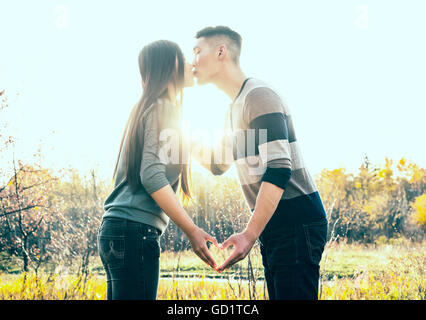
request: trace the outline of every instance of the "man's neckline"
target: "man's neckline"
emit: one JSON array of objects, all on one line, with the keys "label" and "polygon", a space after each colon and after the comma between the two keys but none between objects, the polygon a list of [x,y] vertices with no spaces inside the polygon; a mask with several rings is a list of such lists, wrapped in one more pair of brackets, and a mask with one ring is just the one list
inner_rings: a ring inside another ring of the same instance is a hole
[{"label": "man's neckline", "polygon": [[243,83],[237,95],[232,102],[232,104],[234,104],[236,100],[237,100],[244,88],[248,80],[251,79],[250,77],[248,78],[246,78]]}]

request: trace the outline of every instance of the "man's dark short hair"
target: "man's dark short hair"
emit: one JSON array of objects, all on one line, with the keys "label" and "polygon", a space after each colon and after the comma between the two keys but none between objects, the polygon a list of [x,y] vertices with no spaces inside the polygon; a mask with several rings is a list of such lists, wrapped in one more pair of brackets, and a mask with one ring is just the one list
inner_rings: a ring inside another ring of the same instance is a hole
[{"label": "man's dark short hair", "polygon": [[228,27],[224,26],[218,26],[214,27],[207,27],[197,32],[195,36],[196,39],[203,37],[207,39],[211,38],[216,37],[220,38],[221,37],[228,39],[228,45],[230,50],[233,54],[234,62],[239,63],[239,58],[241,51],[242,42],[242,38],[239,34]]}]

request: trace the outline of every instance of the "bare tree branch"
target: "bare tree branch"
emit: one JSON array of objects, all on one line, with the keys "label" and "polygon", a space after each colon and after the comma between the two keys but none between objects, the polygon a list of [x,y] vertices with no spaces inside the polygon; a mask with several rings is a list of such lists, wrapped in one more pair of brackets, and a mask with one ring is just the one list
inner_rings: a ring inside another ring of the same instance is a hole
[{"label": "bare tree branch", "polygon": [[29,207],[22,208],[8,212],[4,212],[0,214],[0,218],[8,215],[21,212],[37,207],[45,207],[43,206],[37,205],[33,205],[31,206],[27,206]]}]

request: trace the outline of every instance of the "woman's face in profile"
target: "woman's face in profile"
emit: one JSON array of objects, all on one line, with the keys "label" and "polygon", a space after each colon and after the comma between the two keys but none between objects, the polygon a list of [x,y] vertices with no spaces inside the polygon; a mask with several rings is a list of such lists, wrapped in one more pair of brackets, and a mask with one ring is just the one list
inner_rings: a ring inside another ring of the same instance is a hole
[{"label": "woman's face in profile", "polygon": [[184,83],[184,87],[192,87],[194,84],[194,76],[192,71],[193,67],[194,66],[186,61],[185,62]]}]

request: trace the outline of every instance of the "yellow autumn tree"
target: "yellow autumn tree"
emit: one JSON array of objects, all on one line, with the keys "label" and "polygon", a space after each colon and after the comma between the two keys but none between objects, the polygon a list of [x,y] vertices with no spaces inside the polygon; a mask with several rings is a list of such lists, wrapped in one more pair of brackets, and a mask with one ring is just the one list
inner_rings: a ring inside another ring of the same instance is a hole
[{"label": "yellow autumn tree", "polygon": [[421,217],[423,203],[419,200],[414,204],[415,198],[425,193],[426,183],[426,170],[403,158],[398,161],[386,158],[384,164],[372,165],[366,156],[357,174],[346,174],[345,169],[341,168],[333,170],[323,170],[320,175],[316,177],[316,183],[327,212],[330,227],[339,235],[355,241],[371,242],[381,235],[389,238],[400,237],[405,231],[409,237],[417,234],[421,239],[423,231],[413,228],[410,222],[410,215],[412,211],[412,206],[416,207],[417,216]]},{"label": "yellow autumn tree", "polygon": [[414,204],[413,202],[412,206],[414,210],[414,218],[417,223],[422,227],[425,228],[426,226],[426,194],[423,194],[415,199]]},{"label": "yellow autumn tree", "polygon": [[320,174],[315,177],[315,180],[327,214],[328,219],[331,226],[330,231],[332,234],[345,235],[350,226],[352,220],[351,215],[351,204],[348,193],[352,188],[353,182],[353,178],[351,174],[347,174],[345,167],[331,170],[323,169]]}]

